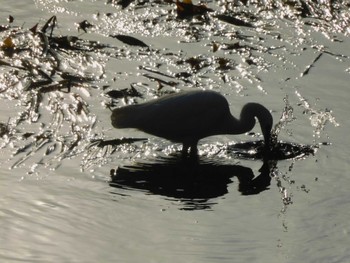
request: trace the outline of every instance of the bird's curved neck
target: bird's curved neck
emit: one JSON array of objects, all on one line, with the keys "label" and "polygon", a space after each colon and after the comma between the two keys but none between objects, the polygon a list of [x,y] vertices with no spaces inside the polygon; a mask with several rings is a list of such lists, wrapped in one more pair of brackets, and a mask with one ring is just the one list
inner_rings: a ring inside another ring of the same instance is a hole
[{"label": "bird's curved neck", "polygon": [[270,112],[263,106],[257,103],[247,103],[243,108],[240,115],[239,119],[234,118],[236,117],[231,116],[230,123],[230,134],[239,134],[249,132],[255,125],[256,121],[256,117],[259,121],[261,128],[265,141],[269,139],[271,129],[272,125],[272,117]]},{"label": "bird's curved neck", "polygon": [[243,112],[242,110],[242,112],[239,119],[238,119],[233,116],[231,116],[230,120],[229,133],[232,134],[242,134],[248,132],[253,129],[254,126],[256,121],[254,116],[246,115],[242,114]]}]

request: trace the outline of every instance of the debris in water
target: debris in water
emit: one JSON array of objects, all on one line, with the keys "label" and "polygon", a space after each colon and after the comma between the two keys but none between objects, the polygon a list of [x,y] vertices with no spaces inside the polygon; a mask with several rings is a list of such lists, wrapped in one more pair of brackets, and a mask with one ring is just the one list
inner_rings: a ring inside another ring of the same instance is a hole
[{"label": "debris in water", "polygon": [[120,34],[116,35],[111,35],[109,36],[115,38],[124,43],[133,46],[145,47],[149,48],[149,46],[147,44],[140,40],[130,36],[125,35],[121,35]]}]

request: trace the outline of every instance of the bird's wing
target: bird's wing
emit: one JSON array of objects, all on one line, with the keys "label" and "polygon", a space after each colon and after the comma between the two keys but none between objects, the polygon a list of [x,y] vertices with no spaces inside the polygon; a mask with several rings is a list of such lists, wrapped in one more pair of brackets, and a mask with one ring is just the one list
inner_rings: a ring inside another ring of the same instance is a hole
[{"label": "bird's wing", "polygon": [[161,99],[156,102],[147,103],[139,107],[139,129],[143,130],[149,133],[174,140],[178,138],[199,136],[197,137],[203,137],[211,135],[216,132],[217,128],[226,117],[229,112],[227,101],[223,97],[213,96],[207,96],[211,94],[204,94],[205,96],[201,96],[201,94],[195,94],[196,96],[190,94],[189,96],[180,96],[171,98]]}]

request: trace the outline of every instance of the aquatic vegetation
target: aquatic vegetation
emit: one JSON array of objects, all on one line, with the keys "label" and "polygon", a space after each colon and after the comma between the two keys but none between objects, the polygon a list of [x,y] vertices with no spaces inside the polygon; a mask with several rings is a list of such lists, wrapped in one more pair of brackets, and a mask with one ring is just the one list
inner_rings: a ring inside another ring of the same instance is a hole
[{"label": "aquatic vegetation", "polygon": [[[69,27],[78,31],[61,33],[57,26],[61,23],[56,15],[45,21],[33,25],[17,26],[15,14],[8,18],[8,23],[0,26],[0,99],[18,109],[16,113],[1,120],[1,149],[12,152],[12,167],[19,166],[37,155],[43,155],[39,166],[58,167],[64,159],[79,156],[83,169],[105,162],[118,150],[126,158],[137,156],[144,150],[148,153],[166,151],[164,147],[146,142],[137,142],[130,138],[110,144],[96,145],[96,141],[115,139],[106,137],[105,127],[99,127],[100,116],[91,108],[102,107],[106,110],[126,104],[140,103],[151,98],[185,89],[202,88],[211,89],[243,97],[252,94],[268,95],[277,87],[271,87],[268,81],[272,74],[282,72],[280,83],[283,87],[296,88],[288,83],[292,80],[309,77],[324,55],[348,62],[349,57],[335,52],[320,43],[315,34],[319,32],[325,38],[335,42],[342,42],[342,36],[349,36],[350,13],[342,1],[264,1],[221,1],[204,4],[193,1],[122,1],[107,1],[107,7],[90,17],[80,19]],[[310,119],[310,124],[316,137],[321,133],[328,122],[338,125],[331,110],[315,110],[306,106],[301,100]],[[46,11],[78,16],[79,10],[68,9],[66,1],[45,1],[35,0],[36,5]],[[292,112],[274,107],[274,111],[285,113],[286,120],[279,122],[275,128],[275,143],[280,133],[293,118]],[[308,65],[300,65],[298,60],[301,56],[312,53],[313,57]],[[90,40],[92,33],[99,40]],[[123,64],[132,65],[126,69]]]},{"label": "aquatic vegetation", "polygon": [[57,18],[53,16],[39,29],[37,25],[30,29],[15,27],[9,27],[1,33],[4,39],[1,49],[0,58],[3,67],[1,73],[2,86],[0,97],[14,102],[13,106],[18,107],[17,115],[10,116],[6,128],[2,129],[8,140],[2,147],[10,146],[14,149],[13,154],[15,161],[11,167],[17,167],[42,149],[46,149],[44,156],[53,157],[50,161],[40,161],[44,165],[51,166],[51,162],[54,158],[57,166],[62,159],[73,156],[79,152],[78,147],[91,131],[96,122],[96,116],[90,113],[88,104],[84,98],[91,96],[91,90],[96,88],[93,83],[101,78],[104,69],[104,61],[88,52],[97,52],[105,47],[99,45],[95,42],[82,40],[77,37],[63,36],[54,36]]}]

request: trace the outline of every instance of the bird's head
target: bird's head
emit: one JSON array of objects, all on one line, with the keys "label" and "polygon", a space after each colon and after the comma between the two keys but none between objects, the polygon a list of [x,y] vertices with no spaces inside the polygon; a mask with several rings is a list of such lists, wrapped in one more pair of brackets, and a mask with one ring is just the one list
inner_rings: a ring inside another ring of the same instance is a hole
[{"label": "bird's head", "polygon": [[272,131],[273,119],[271,114],[266,108],[266,110],[263,117],[265,118],[261,119],[260,117],[259,121],[261,126],[261,128],[264,138],[264,145],[262,151],[264,162],[270,159],[270,157],[272,150],[273,147],[271,129]]},{"label": "bird's head", "polygon": [[243,130],[248,130],[252,129],[255,123],[255,118],[257,118],[260,124],[262,133],[264,137],[265,146],[267,149],[270,148],[271,138],[271,133],[273,122],[273,118],[269,110],[262,105],[258,103],[247,103],[243,108],[241,114],[241,120],[242,126],[244,126]]},{"label": "bird's head", "polygon": [[260,105],[259,110],[257,116],[258,119],[261,127],[262,133],[264,137],[265,148],[266,150],[270,150],[271,142],[271,132],[273,124],[273,118],[269,110],[264,107],[265,106]]},{"label": "bird's head", "polygon": [[272,116],[270,115],[271,119],[270,117],[265,123],[261,125],[262,132],[264,137],[265,145],[268,146],[270,145],[271,141],[271,133],[273,122]]}]

